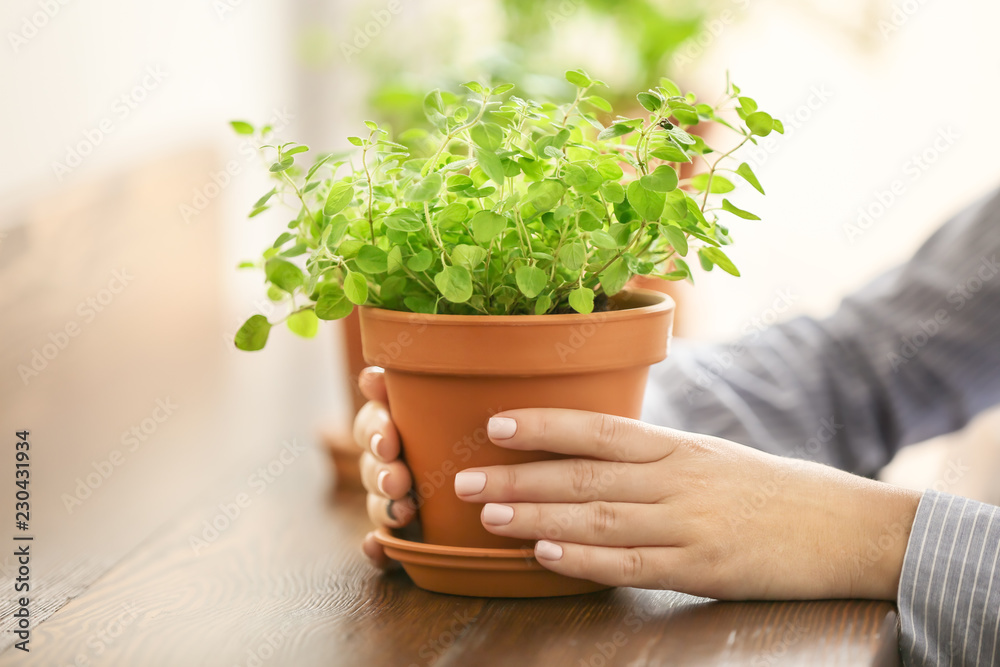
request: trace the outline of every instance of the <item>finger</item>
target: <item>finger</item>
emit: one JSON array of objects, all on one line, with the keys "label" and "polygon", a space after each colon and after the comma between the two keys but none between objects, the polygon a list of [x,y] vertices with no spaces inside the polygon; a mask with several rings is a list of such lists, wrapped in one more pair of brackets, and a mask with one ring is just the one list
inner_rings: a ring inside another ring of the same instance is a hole
[{"label": "finger", "polygon": [[680,549],[676,547],[654,547],[646,546],[631,548],[583,545],[567,542],[541,540],[536,543],[534,552],[537,561],[547,569],[571,577],[584,579],[611,586],[674,589],[672,581],[680,563]]},{"label": "finger", "polygon": [[658,460],[671,453],[684,433],[650,425],[639,421],[600,413],[573,410],[532,408],[506,411],[493,416],[488,423],[489,438],[496,444],[510,449],[537,450],[590,457],[598,459],[641,463]]},{"label": "finger", "polygon": [[407,495],[412,486],[412,476],[404,463],[398,460],[387,463],[381,462],[369,453],[365,451],[362,455],[360,463],[362,483],[365,489],[372,493],[391,499],[400,499]]},{"label": "finger", "polygon": [[383,547],[376,540],[373,532],[369,532],[362,541],[362,551],[371,561],[374,566],[380,569],[388,570],[394,569],[399,567],[399,563],[387,557]]},{"label": "finger", "polygon": [[631,503],[602,502],[584,503],[521,503],[503,504],[487,503],[480,514],[483,526],[494,534],[532,540],[564,541],[597,546],[661,546],[674,544],[678,537],[676,525],[664,516],[663,506]]},{"label": "finger", "polygon": [[366,502],[366,508],[370,519],[376,525],[391,528],[398,528],[410,523],[416,517],[416,509],[412,499],[408,496],[398,500],[389,499],[377,494],[369,493]]},{"label": "finger", "polygon": [[563,459],[504,466],[496,466],[463,470],[455,476],[455,492],[460,499],[471,502],[526,502],[565,503],[594,501],[598,500],[641,503],[658,501],[663,495],[664,481],[645,465],[584,459]]},{"label": "finger", "polygon": [[354,422],[354,438],[358,445],[364,449],[370,451],[379,459],[387,462],[399,458],[400,450],[398,434],[386,404],[376,401],[369,401],[359,410]]},{"label": "finger", "polygon": [[371,366],[363,369],[359,375],[358,380],[359,389],[367,399],[380,402],[384,404],[388,404],[388,397],[385,385],[384,376],[384,369],[376,366]]}]

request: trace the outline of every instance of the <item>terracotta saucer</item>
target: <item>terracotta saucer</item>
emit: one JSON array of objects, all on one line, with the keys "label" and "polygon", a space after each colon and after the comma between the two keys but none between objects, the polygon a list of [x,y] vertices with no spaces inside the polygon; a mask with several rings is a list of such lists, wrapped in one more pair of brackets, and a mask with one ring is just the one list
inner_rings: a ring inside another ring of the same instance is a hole
[{"label": "terracotta saucer", "polygon": [[411,541],[394,536],[386,528],[379,528],[375,533],[376,540],[384,547],[387,555],[400,563],[417,586],[429,591],[464,596],[516,598],[563,596],[588,593],[609,588],[605,585],[556,574],[544,568],[534,559],[532,549],[468,548],[434,545]]}]

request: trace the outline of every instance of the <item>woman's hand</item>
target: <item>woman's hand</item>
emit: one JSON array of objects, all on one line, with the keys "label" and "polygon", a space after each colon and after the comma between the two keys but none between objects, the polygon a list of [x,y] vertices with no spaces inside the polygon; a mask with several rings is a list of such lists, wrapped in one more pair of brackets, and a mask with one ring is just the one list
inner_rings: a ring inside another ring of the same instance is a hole
[{"label": "woman's hand", "polygon": [[534,541],[537,560],[551,571],[611,585],[669,589],[721,599],[800,599],[853,597],[895,600],[904,553],[920,494],[844,473],[816,463],[776,457],[722,439],[651,426],[637,421],[580,411],[549,409],[523,409],[499,413],[489,421],[490,440],[510,449],[551,451],[580,458],[464,470],[455,479],[456,492],[463,501],[483,503],[482,524],[492,533]]},{"label": "woman's hand", "polygon": [[[360,463],[362,482],[367,492],[367,510],[370,518],[377,525],[395,528],[409,524],[417,515],[412,497],[408,495],[412,485],[412,478],[405,464],[398,460],[400,453],[399,437],[390,415],[382,368],[370,367],[363,370],[359,377],[359,385],[362,392],[369,400],[358,413],[355,419],[353,432],[355,440],[364,450]],[[383,548],[375,541],[373,533],[368,533],[363,542],[363,551],[377,567],[387,568],[396,564],[385,556]]]}]

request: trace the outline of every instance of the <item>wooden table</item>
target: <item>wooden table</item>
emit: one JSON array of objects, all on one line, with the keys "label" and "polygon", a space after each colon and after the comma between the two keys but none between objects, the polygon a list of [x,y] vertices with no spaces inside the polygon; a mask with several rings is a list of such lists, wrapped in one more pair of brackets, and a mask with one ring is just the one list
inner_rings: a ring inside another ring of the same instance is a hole
[{"label": "wooden table", "polygon": [[[847,601],[768,603],[725,603],[704,601],[674,593],[626,589],[569,598],[530,600],[495,600],[437,595],[417,589],[404,574],[379,575],[359,555],[358,540],[369,527],[359,494],[326,492],[328,481],[319,456],[311,456],[251,503],[211,547],[195,555],[189,540],[201,531],[204,520],[218,514],[213,499],[185,514],[138,548],[35,630],[33,658],[46,665],[71,665],[79,654],[108,665],[322,665],[326,666],[507,665],[514,667],[561,665],[897,665],[894,608],[886,603]],[[98,657],[96,650],[101,629],[109,635],[121,632]],[[8,649],[0,664],[20,664],[21,656]],[[231,498],[243,487],[231,487]]]},{"label": "wooden table", "polygon": [[[4,439],[23,427],[32,429],[33,633],[29,655],[11,648],[14,563],[8,554],[13,516],[12,457],[0,453],[0,516],[2,613],[0,665],[142,665],[448,666],[757,665],[898,665],[895,609],[888,603],[845,601],[777,603],[717,603],[670,593],[622,589],[569,599],[493,600],[436,595],[416,589],[402,572],[384,576],[370,568],[357,547],[368,525],[360,495],[336,489],[327,456],[317,443],[320,422],[344,416],[329,406],[345,395],[332,381],[332,345],[277,335],[263,355],[237,355],[226,340],[244,313],[227,312],[225,291],[219,284],[219,208],[209,207],[190,225],[179,220],[177,209],[218,165],[211,154],[195,152],[78,189],[32,213],[0,243],[0,308],[8,317],[0,321],[0,425]],[[124,267],[135,273],[133,282],[56,357],[41,375],[25,384],[13,370],[53,333],[77,317],[77,302],[101,291],[112,271]],[[121,444],[122,432],[142,423],[164,398],[179,405],[79,506],[68,507],[64,499]]]}]

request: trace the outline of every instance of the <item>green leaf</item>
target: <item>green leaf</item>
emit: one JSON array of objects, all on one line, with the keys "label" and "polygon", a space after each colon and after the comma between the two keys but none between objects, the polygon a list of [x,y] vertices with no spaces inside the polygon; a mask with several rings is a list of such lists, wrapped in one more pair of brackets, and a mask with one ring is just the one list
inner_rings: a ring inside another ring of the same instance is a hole
[{"label": "green leaf", "polygon": [[598,248],[609,250],[615,250],[621,247],[614,237],[606,231],[601,228],[590,233],[591,242]]},{"label": "green leaf", "polygon": [[455,303],[465,303],[472,295],[473,291],[471,274],[466,268],[457,266],[448,266],[434,276],[434,281],[443,296],[449,301]]},{"label": "green leaf", "polygon": [[723,199],[722,204],[723,209],[741,218],[749,220],[761,220],[758,216],[745,210],[741,209],[730,203],[728,199]]},{"label": "green leaf", "polygon": [[485,174],[493,181],[499,185],[503,185],[505,175],[502,163],[500,158],[493,150],[489,150],[477,147],[474,153],[477,161]]},{"label": "green leaf", "polygon": [[353,311],[353,304],[347,299],[345,293],[337,286],[336,289],[331,289],[322,293],[317,301],[315,308],[316,315],[319,319],[328,320],[335,320],[344,318]]},{"label": "green leaf", "polygon": [[589,314],[593,312],[594,304],[594,292],[590,288],[584,287],[578,287],[570,292],[568,299],[571,307],[580,314]]},{"label": "green leaf", "polygon": [[433,200],[439,193],[443,183],[442,175],[438,172],[433,172],[421,180],[407,188],[404,194],[404,199],[409,202],[421,202]]},{"label": "green leaf", "polygon": [[589,77],[581,70],[570,70],[565,72],[565,77],[568,82],[580,88],[587,88],[593,83]]},{"label": "green leaf", "polygon": [[745,162],[740,164],[736,171],[736,173],[742,177],[758,191],[762,194],[765,194],[761,185],[750,166]]},{"label": "green leaf", "polygon": [[458,266],[462,266],[469,269],[474,269],[485,260],[487,254],[487,250],[479,246],[465,244],[461,244],[454,247],[450,256],[453,263]]},{"label": "green leaf", "polygon": [[420,217],[414,212],[405,208],[397,208],[384,218],[383,222],[387,228],[398,231],[407,233],[411,233],[419,231],[424,228],[424,223]]},{"label": "green leaf", "polygon": [[235,120],[230,122],[230,125],[236,133],[243,135],[250,135],[254,134],[254,128],[249,122]]},{"label": "green leaf", "polygon": [[751,98],[743,96],[737,98],[743,112],[748,115],[753,113],[757,111],[758,106],[756,102]]},{"label": "green leaf", "polygon": [[649,92],[641,92],[637,94],[637,99],[643,108],[652,113],[658,112],[664,101],[657,95]]},{"label": "green leaf", "polygon": [[688,213],[687,195],[681,190],[675,190],[667,194],[664,212],[664,217],[670,220],[682,220],[686,218]]},{"label": "green leaf", "polygon": [[622,123],[615,123],[601,131],[598,135],[598,140],[606,140],[615,138],[626,135],[632,132],[636,129],[633,123],[620,122]]},{"label": "green leaf", "polygon": [[327,216],[334,216],[350,204],[354,196],[354,188],[352,184],[344,181],[338,181],[332,185],[325,202],[323,213]]},{"label": "green leaf", "polygon": [[675,82],[668,78],[665,77],[660,79],[660,87],[663,88],[667,95],[672,97],[676,97],[681,95],[680,89]]},{"label": "green leaf", "polygon": [[563,267],[573,272],[579,271],[584,265],[587,258],[585,245],[579,242],[573,242],[565,245],[559,252],[559,260]]},{"label": "green leaf", "polygon": [[597,191],[604,180],[599,172],[591,166],[583,164],[570,164],[565,166],[564,171],[564,181],[569,185],[578,191],[585,194],[591,194]]},{"label": "green leaf", "polygon": [[449,176],[446,182],[448,191],[455,192],[463,190],[475,185],[472,178],[464,174],[454,174],[456,175]]},{"label": "green leaf", "polygon": [[686,236],[681,229],[672,225],[662,225],[661,229],[664,235],[672,246],[680,256],[686,256],[689,250]]},{"label": "green leaf", "polygon": [[580,214],[578,225],[581,230],[586,231],[594,231],[603,228],[604,222],[588,211],[585,211]]},{"label": "green leaf", "polygon": [[360,249],[355,259],[356,264],[361,271],[370,274],[374,274],[386,272],[388,267],[387,253],[383,250],[373,245],[367,244]]},{"label": "green leaf", "polygon": [[470,81],[465,83],[461,84],[461,86],[466,88],[472,92],[479,94],[483,94],[484,90],[483,86],[479,83],[475,81]]},{"label": "green leaf", "polygon": [[404,303],[409,310],[415,313],[432,314],[436,314],[437,304],[435,299],[425,296],[408,296],[404,298]]},{"label": "green leaf", "polygon": [[543,213],[555,207],[566,192],[565,188],[559,181],[551,180],[544,180],[530,185],[525,196],[526,203],[531,203],[535,209],[536,213]]},{"label": "green leaf", "polygon": [[400,246],[394,245],[387,254],[387,272],[391,274],[398,271],[403,268],[402,254],[402,250]]},{"label": "green leaf", "polygon": [[266,317],[260,314],[255,314],[248,319],[241,327],[236,334],[234,340],[235,346],[239,349],[246,351],[256,351],[262,349],[266,345],[271,327]]},{"label": "green leaf", "polygon": [[304,309],[291,314],[286,321],[288,328],[294,333],[304,338],[314,338],[318,330],[318,317],[312,309]]},{"label": "green leaf", "polygon": [[446,206],[434,215],[435,224],[440,228],[447,230],[456,228],[459,224],[463,222],[468,218],[469,210],[465,203],[456,202]]},{"label": "green leaf", "polygon": [[724,271],[739,278],[740,274],[736,267],[728,257],[721,249],[713,247],[706,247],[699,250],[699,255],[705,258],[714,264],[718,266]]},{"label": "green leaf", "polygon": [[668,143],[651,151],[651,155],[656,158],[671,162],[690,162],[691,160],[689,156],[674,144]]},{"label": "green leaf", "polygon": [[262,207],[276,194],[277,190],[276,188],[272,188],[269,192],[262,196],[254,203],[253,208],[256,209]]},{"label": "green leaf", "polygon": [[367,301],[368,295],[368,286],[364,275],[356,272],[348,272],[344,279],[343,286],[344,293],[349,301],[356,305],[362,305]]},{"label": "green leaf", "polygon": [[515,275],[517,286],[524,295],[529,298],[534,298],[544,289],[548,281],[548,277],[544,271],[535,266],[523,265],[516,270]]},{"label": "green leaf", "polygon": [[269,171],[273,173],[283,172],[289,168],[294,163],[294,158],[290,157],[286,157],[274,163],[269,167]]},{"label": "green leaf", "polygon": [[613,112],[613,106],[604,98],[596,95],[593,95],[583,98],[583,101],[600,110],[609,113]]},{"label": "green leaf", "polygon": [[306,152],[310,150],[308,146],[300,145],[284,151],[284,155],[289,156],[301,153]]},{"label": "green leaf", "polygon": [[611,296],[621,291],[631,276],[625,261],[618,259],[602,272],[599,277],[601,285],[605,294]]},{"label": "green leaf", "polygon": [[471,224],[473,232],[473,237],[477,243],[484,244],[490,243],[507,225],[507,218],[491,211],[481,210],[472,216]]},{"label": "green leaf", "polygon": [[416,273],[421,273],[427,270],[433,263],[434,257],[432,252],[428,248],[424,248],[409,258],[406,263],[407,267],[412,271]]},{"label": "green leaf", "polygon": [[780,134],[784,134],[784,126],[782,122],[776,118],[772,118],[773,126],[773,131],[777,132]]},{"label": "green leaf", "polygon": [[601,194],[606,200],[612,203],[620,203],[624,201],[625,197],[625,192],[620,183],[614,182],[605,182],[600,189]]},{"label": "green leaf", "polygon": [[628,185],[627,192],[628,200],[633,209],[645,220],[658,220],[661,216],[663,212],[665,201],[665,197],[663,193],[647,189],[640,181],[634,181]]},{"label": "green leaf", "polygon": [[653,172],[640,178],[640,183],[645,189],[657,192],[668,192],[677,188],[678,182],[678,177],[676,171],[668,165],[658,165]]},{"label": "green leaf", "polygon": [[[714,194],[731,192],[735,187],[733,183],[719,174],[714,174],[711,180],[710,191]],[[708,173],[702,173],[691,178],[691,187],[700,192],[704,192],[709,185],[709,177]]]},{"label": "green leaf", "polygon": [[278,258],[273,258],[268,260],[265,266],[265,272],[267,280],[278,287],[290,293],[297,288],[302,286],[304,282],[304,277],[300,268],[296,265],[286,260]]},{"label": "green leaf", "polygon": [[474,126],[470,129],[470,135],[474,144],[488,151],[496,151],[502,145],[503,137],[503,132],[500,127],[492,123],[487,123],[483,122]]},{"label": "green leaf", "polygon": [[548,294],[544,294],[539,296],[534,305],[534,313],[538,315],[546,314],[552,305],[552,298]]},{"label": "green leaf", "polygon": [[748,115],[745,122],[747,126],[754,135],[763,136],[767,136],[773,130],[773,120],[771,116],[764,112],[757,111]]},{"label": "green leaf", "polygon": [[615,181],[621,178],[624,174],[622,168],[613,160],[604,160],[597,164],[596,168],[598,172],[603,178],[611,181]]}]

